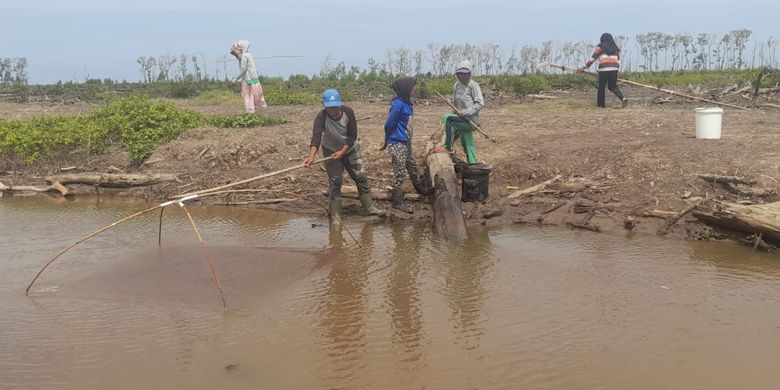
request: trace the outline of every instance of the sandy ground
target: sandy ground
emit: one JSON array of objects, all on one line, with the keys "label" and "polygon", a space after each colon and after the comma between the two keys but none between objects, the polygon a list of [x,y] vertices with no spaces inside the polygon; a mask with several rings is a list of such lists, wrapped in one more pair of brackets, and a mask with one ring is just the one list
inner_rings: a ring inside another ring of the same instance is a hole
[{"label": "sandy ground", "polygon": [[[641,234],[653,234],[668,221],[660,211],[680,212],[694,202],[715,199],[761,203],[780,200],[777,194],[780,184],[780,110],[746,111],[727,109],[723,119],[723,137],[719,140],[695,139],[695,104],[678,101],[661,105],[650,103],[653,93],[626,88],[631,104],[625,109],[617,109],[617,100],[609,96],[611,108],[597,110],[592,103],[595,93],[557,93],[557,100],[489,99],[482,113],[483,126],[498,142],[476,135],[479,158],[492,167],[488,201],[464,204],[464,212],[469,224],[497,224],[516,223],[565,226],[605,232],[631,231]],[[290,123],[280,126],[244,129],[193,129],[154,153],[142,167],[131,167],[125,154],[117,151],[99,156],[64,158],[55,164],[34,169],[16,168],[2,180],[25,184],[36,184],[35,178],[70,164],[80,167],[75,172],[106,171],[110,165],[124,172],[178,173],[181,181],[127,192],[157,200],[173,194],[216,186],[300,164],[307,150],[317,106],[271,106],[265,112],[286,117]],[[364,147],[364,161],[374,189],[388,187],[392,174],[389,156],[378,149],[389,102],[349,102],[359,120],[359,136]],[[324,205],[325,173],[321,167],[298,170],[253,184],[252,188],[272,189],[278,192],[208,199],[217,203],[249,202],[266,199],[291,198],[291,193],[306,195]],[[420,164],[426,140],[438,129],[440,117],[448,107],[438,102],[420,101],[416,106],[414,145]],[[671,229],[670,236],[698,239],[718,238],[723,236],[688,216]],[[48,113],[83,112],[88,106],[29,107],[6,104],[0,106],[1,117]],[[739,176],[755,179],[758,183],[740,194],[698,178],[696,174]],[[311,202],[300,200],[260,206],[306,213],[325,213]],[[425,202],[412,202],[414,215],[392,212],[390,218],[407,219],[431,219],[431,206]],[[510,194],[561,175],[561,179],[543,191],[509,200]],[[208,113],[240,112],[241,107],[187,107]],[[357,201],[346,200],[346,219],[360,214]],[[414,192],[407,181],[407,192]],[[458,146],[457,156],[464,156]]]}]

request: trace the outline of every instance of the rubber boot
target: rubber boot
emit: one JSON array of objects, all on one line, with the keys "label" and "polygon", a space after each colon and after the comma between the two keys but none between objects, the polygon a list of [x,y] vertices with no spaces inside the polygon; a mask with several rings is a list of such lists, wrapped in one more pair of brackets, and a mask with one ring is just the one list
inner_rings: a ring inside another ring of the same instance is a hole
[{"label": "rubber boot", "polygon": [[429,195],[433,192],[433,188],[430,186],[429,181],[422,179],[421,178],[418,182],[412,182],[416,192],[421,195],[425,196]]},{"label": "rubber boot", "polygon": [[386,210],[378,208],[375,206],[372,198],[370,192],[365,194],[361,194],[359,198],[362,205],[364,209],[368,215],[374,215],[381,216],[386,214]]},{"label": "rubber boot", "polygon": [[404,199],[404,194],[403,190],[399,189],[393,189],[391,196],[391,203],[392,207],[397,209],[405,213],[412,214],[413,210],[406,206]]},{"label": "rubber boot", "polygon": [[342,228],[342,208],[341,201],[339,200],[330,199],[329,202],[330,219],[330,223],[332,228]]}]

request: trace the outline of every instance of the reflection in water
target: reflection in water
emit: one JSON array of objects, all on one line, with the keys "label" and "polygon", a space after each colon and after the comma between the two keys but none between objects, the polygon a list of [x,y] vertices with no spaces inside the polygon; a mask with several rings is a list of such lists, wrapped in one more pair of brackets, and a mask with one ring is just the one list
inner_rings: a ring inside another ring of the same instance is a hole
[{"label": "reflection in water", "polygon": [[[330,249],[316,256],[320,263],[330,263],[330,268],[324,281],[326,285],[318,299],[317,308],[320,317],[319,324],[321,331],[322,343],[327,349],[326,353],[330,363],[323,377],[340,386],[352,384],[360,377],[365,366],[364,354],[366,345],[366,321],[368,300],[367,291],[369,257],[362,254],[370,253],[373,246],[373,224],[364,223],[357,239],[362,247],[358,248],[352,241],[344,241],[346,232],[339,229],[331,229],[329,236],[330,240]],[[355,250],[362,255],[356,256]]]},{"label": "reflection in water", "polygon": [[457,339],[463,342],[466,349],[474,349],[479,347],[479,341],[484,332],[486,289],[488,275],[495,260],[491,253],[490,240],[486,229],[472,229],[469,233],[469,238],[458,246],[453,246],[445,264],[446,272],[445,294],[450,308]]},{"label": "reflection in water", "polygon": [[[423,323],[421,303],[420,280],[420,266],[424,227],[420,224],[408,225],[397,223],[391,227],[391,232],[393,247],[392,253],[399,254],[395,258],[387,275],[388,281],[385,288],[391,320],[392,336],[392,342],[397,349],[396,353],[400,360],[398,370],[408,376],[412,374],[422,366],[419,361],[423,358],[422,341],[422,331]],[[412,382],[414,378],[403,378]]]}]

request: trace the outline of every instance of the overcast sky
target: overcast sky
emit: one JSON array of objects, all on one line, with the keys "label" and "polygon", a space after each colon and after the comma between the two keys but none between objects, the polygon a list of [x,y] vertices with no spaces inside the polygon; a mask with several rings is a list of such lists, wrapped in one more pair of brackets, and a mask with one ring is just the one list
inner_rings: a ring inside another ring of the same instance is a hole
[{"label": "overcast sky", "polygon": [[777,0],[718,0],[700,1],[662,0],[634,2],[626,0],[573,1],[569,0],[447,0],[262,0],[258,1],[142,0],[2,0],[0,7],[0,57],[27,57],[31,83],[47,83],[62,80],[82,81],[87,77],[137,81],[141,77],[136,58],[146,55],[205,53],[208,57],[207,70],[213,76],[216,59],[227,52],[231,43],[238,39],[250,39],[254,56],[281,55],[301,55],[305,58],[264,60],[257,61],[263,75],[316,74],[328,55],[349,65],[365,66],[369,56],[383,61],[387,49],[402,47],[421,50],[428,43],[499,43],[506,51],[514,45],[538,44],[545,40],[566,41],[590,40],[596,43],[601,32],[629,36],[654,31],[669,33],[725,33],[734,29],[749,28],[759,40],[780,36],[777,19],[780,9]]}]

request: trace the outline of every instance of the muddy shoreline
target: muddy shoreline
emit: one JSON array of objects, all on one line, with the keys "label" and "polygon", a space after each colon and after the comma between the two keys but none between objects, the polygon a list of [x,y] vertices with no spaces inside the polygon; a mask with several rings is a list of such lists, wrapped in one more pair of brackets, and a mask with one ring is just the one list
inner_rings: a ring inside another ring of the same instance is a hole
[{"label": "muddy shoreline", "polygon": [[[693,104],[682,102],[660,105],[652,104],[653,95],[628,88],[631,103],[627,109],[597,109],[591,106],[592,93],[563,93],[549,100],[495,99],[483,110],[483,126],[498,140],[497,144],[477,136],[479,158],[493,167],[490,179],[490,198],[481,203],[463,203],[467,224],[519,224],[566,227],[608,233],[656,234],[693,203],[706,207],[711,200],[759,204],[778,201],[780,170],[780,111],[745,112],[726,109],[723,121],[723,137],[719,140],[695,139]],[[6,159],[0,173],[0,181],[8,185],[42,185],[44,177],[70,167],[67,173],[174,173],[178,181],[131,189],[109,189],[86,186],[68,186],[76,194],[107,194],[147,199],[155,203],[177,194],[217,186],[300,164],[308,146],[312,120],[319,108],[315,106],[277,106],[268,108],[267,113],[286,117],[290,123],[278,126],[243,129],[204,128],[192,130],[160,148],[139,167],[131,165],[128,156],[120,149],[97,155],[73,154],[33,167]],[[323,208],[292,195],[306,196],[324,205],[325,175],[321,167],[311,167],[249,185],[267,192],[206,198],[202,203],[264,208],[304,214],[324,215]],[[388,102],[382,99],[372,102],[349,102],[357,114],[366,170],[374,189],[386,189],[393,175],[388,154],[378,151]],[[416,105],[414,146],[420,163],[426,139],[436,130],[446,106],[424,100]],[[688,214],[663,232],[671,238],[703,240],[734,238],[733,232],[717,231]],[[740,191],[700,179],[700,174],[748,177],[757,183],[746,191]],[[414,215],[391,211],[389,218],[395,220],[431,220],[431,206],[423,201],[410,201]],[[2,117],[41,114],[34,106],[5,104],[0,111]],[[561,177],[543,189],[514,199],[507,198],[512,193],[556,178]],[[345,219],[362,216],[357,200],[345,198]],[[240,107],[185,107],[207,113],[239,113]],[[85,111],[89,106],[61,106],[45,112],[67,113]],[[410,182],[406,192],[413,193]]]}]

